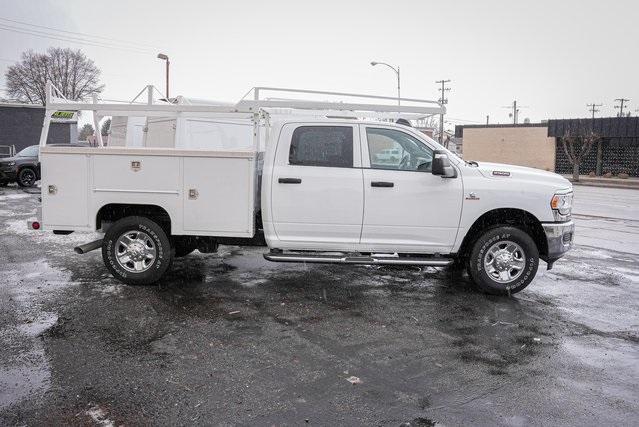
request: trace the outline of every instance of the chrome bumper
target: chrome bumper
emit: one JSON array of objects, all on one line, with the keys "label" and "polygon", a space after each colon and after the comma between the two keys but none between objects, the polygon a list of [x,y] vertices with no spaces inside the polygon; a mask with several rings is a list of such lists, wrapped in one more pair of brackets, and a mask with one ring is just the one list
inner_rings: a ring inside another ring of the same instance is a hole
[{"label": "chrome bumper", "polygon": [[571,221],[559,223],[544,223],[542,224],[547,240],[548,252],[546,261],[548,262],[550,268],[553,262],[561,257],[572,247],[574,239],[574,224],[572,220]]}]

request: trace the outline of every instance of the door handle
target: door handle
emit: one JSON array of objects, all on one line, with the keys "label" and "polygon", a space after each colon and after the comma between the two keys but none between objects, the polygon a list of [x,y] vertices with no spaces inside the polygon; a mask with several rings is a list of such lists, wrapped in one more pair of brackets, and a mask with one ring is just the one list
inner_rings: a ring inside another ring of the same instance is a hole
[{"label": "door handle", "polygon": [[371,183],[371,187],[382,187],[387,188],[394,187],[394,183],[392,182],[376,181],[372,181]]},{"label": "door handle", "polygon": [[284,184],[301,184],[302,180],[299,178],[279,178],[278,181],[279,183]]}]

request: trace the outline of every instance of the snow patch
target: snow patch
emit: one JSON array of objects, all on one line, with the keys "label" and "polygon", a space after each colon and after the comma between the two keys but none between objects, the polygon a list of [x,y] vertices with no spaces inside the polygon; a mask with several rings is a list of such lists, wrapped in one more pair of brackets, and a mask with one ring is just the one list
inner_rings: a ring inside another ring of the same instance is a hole
[{"label": "snow patch", "polygon": [[33,196],[31,194],[21,193],[14,193],[12,194],[8,194],[0,195],[0,201],[5,200],[11,200],[29,198]]},{"label": "snow patch", "polygon": [[115,423],[107,417],[107,412],[102,408],[98,406],[93,406],[88,410],[84,413],[90,417],[99,425],[105,427],[114,427]]}]

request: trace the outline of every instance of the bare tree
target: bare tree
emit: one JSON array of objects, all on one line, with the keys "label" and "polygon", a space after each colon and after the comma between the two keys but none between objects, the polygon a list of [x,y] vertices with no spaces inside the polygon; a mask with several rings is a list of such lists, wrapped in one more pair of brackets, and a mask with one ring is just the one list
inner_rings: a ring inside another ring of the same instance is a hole
[{"label": "bare tree", "polygon": [[588,154],[593,145],[598,142],[601,138],[600,136],[592,132],[586,135],[574,136],[568,132],[561,138],[564,151],[570,163],[573,167],[573,181],[579,182],[580,166],[583,160]]},{"label": "bare tree", "polygon": [[45,104],[46,96],[45,85],[48,80],[52,82],[68,100],[84,100],[95,92],[100,92],[104,89],[104,85],[99,83],[100,71],[91,59],[87,58],[81,50],[73,50],[69,48],[49,48],[45,54],[35,52],[31,50],[23,53],[21,61],[9,67],[5,73],[7,90],[9,96],[24,102]]}]

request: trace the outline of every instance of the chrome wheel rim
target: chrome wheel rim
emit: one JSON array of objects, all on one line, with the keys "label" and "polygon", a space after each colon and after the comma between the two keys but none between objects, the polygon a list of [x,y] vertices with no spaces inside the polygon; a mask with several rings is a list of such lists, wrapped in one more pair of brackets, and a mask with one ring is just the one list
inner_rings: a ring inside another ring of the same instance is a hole
[{"label": "chrome wheel rim", "polygon": [[494,244],[489,248],[484,257],[484,263],[485,271],[491,279],[498,283],[505,284],[515,281],[524,271],[526,257],[524,250],[516,243],[505,239]]},{"label": "chrome wheel rim", "polygon": [[117,239],[115,247],[116,260],[121,267],[127,271],[135,273],[140,273],[146,271],[154,264],[157,254],[156,245],[152,238],[147,233],[140,231],[134,230],[125,232]]}]

